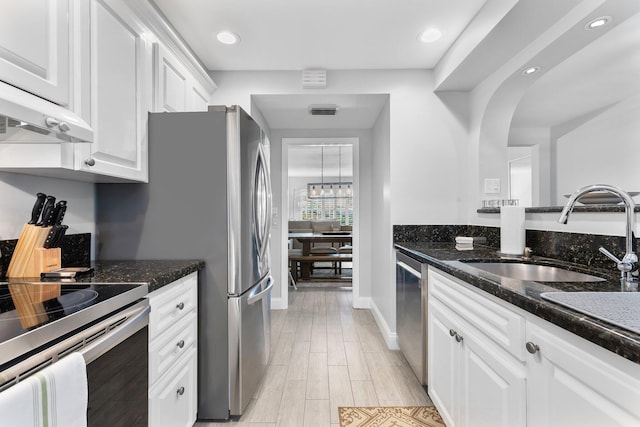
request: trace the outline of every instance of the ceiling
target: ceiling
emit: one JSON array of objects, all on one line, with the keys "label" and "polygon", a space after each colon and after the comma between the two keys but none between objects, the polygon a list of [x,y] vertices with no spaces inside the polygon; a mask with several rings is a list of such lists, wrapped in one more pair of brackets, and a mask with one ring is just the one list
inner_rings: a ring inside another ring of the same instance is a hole
[{"label": "ceiling", "polygon": [[563,61],[547,73],[541,76],[527,91],[517,107],[512,122],[512,127],[552,127],[589,114],[612,105],[640,92],[640,15],[636,14]]},{"label": "ceiling", "polygon": [[[328,69],[429,69],[434,67],[442,56],[487,0],[362,0],[326,0],[319,2],[304,0],[274,0],[266,1],[244,0],[152,0],[168,19],[209,70],[298,70],[315,68]],[[237,45],[223,45],[216,41],[216,33],[222,30],[234,31],[242,39]],[[431,27],[436,27],[444,33],[440,40],[426,44],[418,41],[418,34]]]},{"label": "ceiling", "polygon": [[331,177],[332,180],[341,176],[342,178],[341,182],[352,181],[353,173],[353,150],[351,145],[345,144],[340,144],[337,139],[328,138],[324,141],[321,139],[316,139],[313,145],[289,145],[288,152],[288,177],[317,177],[317,180],[309,180],[315,182],[320,182],[323,174],[325,178],[325,182],[329,182],[326,178]]},{"label": "ceiling", "polygon": [[[252,99],[261,112],[271,129],[371,129],[388,99],[388,95],[254,95]],[[335,116],[313,116],[307,113],[309,105],[335,105],[339,107]]]},{"label": "ceiling", "polygon": [[[298,70],[316,68],[331,70],[352,69],[432,69],[485,3],[495,4],[495,0],[456,0],[454,7],[451,0],[326,0],[321,3],[298,0],[253,1],[249,0],[152,0],[177,30],[209,70]],[[552,127],[608,106],[640,90],[640,14],[622,22],[617,20],[616,27],[551,70],[544,70],[520,101],[512,121],[513,127]],[[272,129],[366,129],[372,126],[387,101],[387,95],[314,95],[253,95],[253,100]],[[528,10],[535,2],[519,2],[495,29],[500,28],[499,36],[482,40],[487,45],[482,52],[503,52],[511,40],[516,53],[560,19],[567,10],[575,6],[575,0],[548,0],[551,7]],[[307,111],[309,104],[337,104],[340,108],[337,115],[332,117],[308,116]],[[417,39],[419,32],[435,25],[445,33],[439,41],[429,44],[420,43]],[[489,59],[479,51],[467,57],[474,63],[466,67],[472,71],[491,65],[495,69],[502,64]],[[241,42],[234,46],[222,45],[215,40],[215,34],[224,28],[240,34]],[[535,26],[535,31],[525,37],[520,30]],[[528,12],[517,15],[516,9]],[[533,19],[538,25],[528,24]]]}]

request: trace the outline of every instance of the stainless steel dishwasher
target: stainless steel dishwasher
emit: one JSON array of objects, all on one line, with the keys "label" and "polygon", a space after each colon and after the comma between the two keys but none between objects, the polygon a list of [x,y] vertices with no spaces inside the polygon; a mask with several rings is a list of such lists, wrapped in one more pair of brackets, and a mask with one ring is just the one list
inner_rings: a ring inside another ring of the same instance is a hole
[{"label": "stainless steel dishwasher", "polygon": [[396,327],[399,346],[409,364],[422,385],[427,387],[427,277],[427,270],[428,266],[396,250]]}]

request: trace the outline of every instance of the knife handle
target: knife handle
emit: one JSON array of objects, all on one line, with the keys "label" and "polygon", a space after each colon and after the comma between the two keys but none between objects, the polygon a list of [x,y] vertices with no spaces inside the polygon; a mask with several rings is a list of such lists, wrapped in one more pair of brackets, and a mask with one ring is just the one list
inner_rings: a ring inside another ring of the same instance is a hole
[{"label": "knife handle", "polygon": [[55,242],[57,233],[58,233],[58,228],[57,226],[53,226],[50,230],[43,245],[44,248],[47,249],[51,248]]},{"label": "knife handle", "polygon": [[55,234],[53,242],[51,243],[51,247],[60,247],[63,238],[69,226],[65,225],[54,226],[54,228],[57,228],[56,234]]},{"label": "knife handle", "polygon": [[61,200],[57,202],[55,206],[55,210],[53,216],[52,225],[61,225],[67,208],[67,201],[63,200]]},{"label": "knife handle", "polygon": [[42,211],[46,198],[46,194],[40,192],[36,194],[37,199],[32,209],[31,218],[28,224],[35,224],[37,223]]},{"label": "knife handle", "polygon": [[47,196],[42,212],[41,220],[35,225],[45,227],[50,225],[53,218],[54,211],[56,198],[53,196]]}]

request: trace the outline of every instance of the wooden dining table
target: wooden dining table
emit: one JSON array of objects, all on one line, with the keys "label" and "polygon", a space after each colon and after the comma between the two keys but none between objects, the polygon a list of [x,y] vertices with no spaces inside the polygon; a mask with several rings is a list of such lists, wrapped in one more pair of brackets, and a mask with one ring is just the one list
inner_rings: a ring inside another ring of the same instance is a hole
[{"label": "wooden dining table", "polygon": [[[302,255],[306,256],[310,255],[312,245],[316,243],[340,243],[346,245],[352,243],[352,232],[325,232],[323,233],[289,233],[287,238],[298,240],[302,245]],[[301,276],[304,278],[309,278],[311,267],[311,263],[301,263]]]}]

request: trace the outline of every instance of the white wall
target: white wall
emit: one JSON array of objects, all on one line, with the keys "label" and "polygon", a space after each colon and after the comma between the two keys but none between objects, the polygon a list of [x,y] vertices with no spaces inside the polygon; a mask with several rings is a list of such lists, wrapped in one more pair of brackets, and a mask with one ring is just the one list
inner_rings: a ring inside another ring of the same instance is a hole
[{"label": "white wall", "polygon": [[[469,136],[467,141],[468,163],[469,170],[467,184],[466,223],[478,225],[499,226],[499,215],[477,214],[481,198],[506,198],[506,179],[507,173],[506,150],[512,117],[522,96],[541,75],[530,76],[524,80],[521,71],[525,66],[533,64],[540,65],[545,73],[550,71],[578,47],[583,46],[581,38],[572,39],[565,43],[564,34],[570,34],[574,26],[581,35],[580,23],[597,5],[584,1],[509,61],[498,66],[495,71],[474,88],[469,94]],[[615,213],[584,214],[574,213],[566,226],[557,223],[558,213],[527,214],[525,225],[528,229],[624,236],[625,218],[623,214]],[[503,194],[485,197],[482,190],[483,178],[496,177],[502,180]],[[552,188],[554,158],[553,143],[560,133],[555,129],[550,129],[550,187]],[[586,151],[582,148],[575,148],[572,170],[582,168],[578,163]],[[550,205],[561,203],[560,195],[550,195]],[[599,132],[599,139],[610,139],[612,134]],[[626,123],[637,121],[637,111],[634,118],[626,117]],[[624,182],[634,182],[633,174],[625,175],[630,178]],[[564,55],[560,54],[561,48],[566,51]],[[593,163],[592,168],[600,168]]]},{"label": "white wall", "polygon": [[553,177],[555,168],[552,164],[551,155],[551,137],[549,128],[511,128],[509,134],[508,147],[528,147],[532,148],[533,174],[533,206],[549,206],[553,205],[551,195],[551,182],[556,179]]},{"label": "white wall", "polygon": [[[49,178],[39,177],[22,174],[0,172],[0,201],[2,205],[0,212],[0,240],[16,239],[20,235],[23,225],[29,220],[36,193],[40,192],[54,196],[59,200],[67,200],[68,206],[64,221],[69,227],[67,234],[86,233],[92,233],[92,249],[95,238],[95,195],[94,184]],[[93,256],[95,251],[91,251]]]},{"label": "white wall", "polygon": [[557,166],[557,184],[556,191],[558,204],[566,200],[562,195],[571,193],[577,189],[587,185],[599,183],[618,186],[628,191],[640,191],[640,168],[638,162],[640,158],[640,95],[637,95],[607,109],[556,140]]},{"label": "white wall", "polygon": [[459,187],[464,185],[458,172],[465,169],[459,164],[460,146],[464,147],[466,139],[465,123],[461,123],[456,111],[451,111],[433,91],[433,73],[428,70],[365,70],[361,71],[328,71],[328,89],[320,90],[301,90],[301,73],[297,71],[246,71],[212,72],[212,76],[219,86],[213,97],[213,104],[227,104],[238,103],[246,108],[251,107],[251,95],[280,94],[380,94],[388,93],[390,97],[390,134],[392,149],[391,156],[393,180],[393,191],[392,220],[396,224],[439,223],[460,222],[462,217],[461,204],[458,198]]},{"label": "white wall", "polygon": [[[397,348],[396,319],[395,300],[395,281],[394,254],[392,248],[393,239],[391,226],[393,225],[391,212],[387,210],[372,209],[371,221],[372,233],[371,274],[373,279],[371,289],[371,308],[378,325],[390,348]],[[373,154],[372,161],[372,167],[375,172],[372,176],[372,186],[380,191],[372,192],[371,207],[386,206],[394,203],[391,182],[392,169],[388,160],[393,150],[391,143],[391,125],[390,102],[388,102],[382,111],[372,131]]]},{"label": "white wall", "polygon": [[[239,104],[248,109],[251,105],[251,95],[285,94],[389,94],[389,104],[385,109],[388,119],[381,116],[374,127],[375,149],[372,153],[374,167],[369,172],[375,181],[371,188],[372,212],[369,216],[363,206],[362,226],[367,220],[372,222],[371,234],[373,253],[369,258],[363,257],[363,274],[371,274],[371,296],[389,330],[395,330],[394,288],[392,246],[392,224],[440,224],[463,223],[465,214],[463,198],[458,196],[465,191],[467,145],[466,118],[459,111],[450,109],[444,101],[433,92],[433,72],[426,70],[364,70],[360,71],[327,71],[328,87],[323,90],[302,90],[301,85],[301,71],[269,72],[240,71],[212,72],[212,76],[219,86],[213,97],[213,104]],[[272,176],[274,190],[282,183],[275,173],[282,164],[275,153],[276,135],[284,135],[274,130],[272,134]],[[363,158],[367,156],[366,145],[361,143],[362,150],[361,157],[363,173],[367,165]],[[371,247],[361,242],[361,248]],[[294,132],[287,135],[302,136]],[[282,243],[274,241],[274,247]],[[364,292],[365,276],[362,280]],[[274,194],[274,202],[279,195]]]}]

